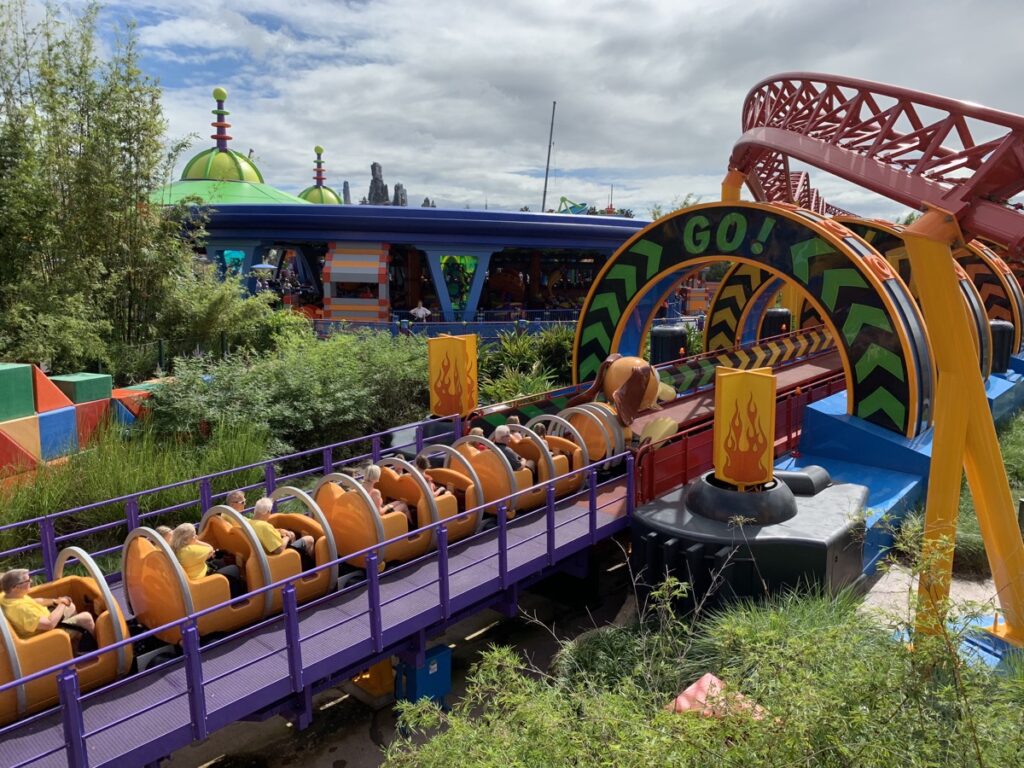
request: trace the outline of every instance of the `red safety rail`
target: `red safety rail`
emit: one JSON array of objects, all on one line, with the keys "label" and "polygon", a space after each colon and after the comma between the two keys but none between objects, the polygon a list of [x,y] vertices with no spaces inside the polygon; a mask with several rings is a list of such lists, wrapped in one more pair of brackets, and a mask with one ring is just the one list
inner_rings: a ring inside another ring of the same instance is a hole
[{"label": "red safety rail", "polygon": [[[713,418],[706,417],[665,440],[645,445],[637,454],[636,504],[643,504],[682,486],[701,473],[713,467]],[[780,392],[777,398],[775,453],[777,457],[794,450],[798,446],[804,410],[808,404],[844,390],[846,385],[843,373],[825,373]]]},{"label": "red safety rail", "polygon": [[1018,258],[1024,247],[1024,213],[1010,198],[1024,190],[1024,117],[970,103],[870,81],[810,73],[786,73],[762,81],[750,91],[743,106],[743,135],[734,147],[729,166],[746,174],[748,185],[759,200],[796,203],[824,213],[837,212],[812,191],[804,175],[792,173],[789,159],[802,161],[911,207],[934,206],[953,213],[968,238],[981,236],[1006,246]]}]

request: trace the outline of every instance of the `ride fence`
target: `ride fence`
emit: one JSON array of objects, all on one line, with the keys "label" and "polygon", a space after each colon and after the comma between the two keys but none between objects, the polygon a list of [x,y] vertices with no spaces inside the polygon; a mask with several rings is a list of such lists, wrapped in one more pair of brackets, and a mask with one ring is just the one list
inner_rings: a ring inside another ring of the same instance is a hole
[{"label": "ride fence", "polygon": [[325,338],[333,333],[363,329],[389,333],[393,336],[404,335],[418,335],[427,336],[476,334],[485,342],[496,341],[502,334],[513,333],[521,333],[536,334],[548,328],[562,326],[575,328],[574,323],[559,321],[537,321],[493,322],[460,321],[456,322],[412,322],[405,320],[388,323],[380,323],[318,320],[314,322],[316,332],[319,337]]},{"label": "ride fence", "polygon": [[[634,510],[634,458],[626,452],[571,471],[562,477],[585,475],[579,491],[555,501],[557,477],[420,528],[436,534],[437,548],[415,559],[379,573],[382,549],[407,538],[408,532],[168,623],[0,686],[0,695],[49,676],[57,677],[60,705],[0,728],[0,756],[11,766],[35,765],[62,752],[68,766],[151,762],[190,742],[205,739],[213,730],[287,699],[311,701],[312,683],[354,673],[391,654],[408,636],[439,628],[524,581],[548,572],[561,562],[626,528]],[[76,667],[174,628],[181,630],[183,655],[83,694]],[[266,594],[280,589],[284,610],[225,637],[200,644],[198,619],[225,608]],[[295,586],[300,580],[366,556],[365,579],[299,606]],[[497,526],[448,545],[447,528],[449,522],[493,510]],[[546,503],[537,509],[510,517],[516,498],[544,488]],[[174,691],[160,699],[160,690],[146,691],[144,707],[131,702],[118,707],[118,697],[136,695],[143,679]],[[187,719],[155,715],[187,698]],[[422,573],[403,581],[403,576],[436,562],[434,578],[424,581]],[[225,693],[241,683],[248,693],[224,703]],[[231,654],[246,638],[260,637],[242,652]],[[415,615],[391,607],[398,602],[409,605]],[[599,482],[597,473],[610,469],[611,477]],[[305,717],[311,716],[310,704],[305,704]],[[351,642],[334,642],[343,636]]]},{"label": "ride fence", "polygon": [[[430,444],[452,440],[462,433],[461,418],[455,416],[445,419],[427,420],[370,435],[278,457],[37,517],[0,525],[0,545],[28,540],[33,542],[0,550],[2,569],[25,567],[35,576],[53,579],[59,551],[69,546],[79,546],[93,556],[104,572],[111,572],[110,563],[119,557],[121,545],[128,533],[140,526],[172,525],[185,520],[198,520],[206,510],[223,500],[232,489],[268,495],[280,485],[301,483],[303,478],[379,461],[385,454],[413,448],[417,453]],[[105,511],[109,521],[87,527],[75,517],[88,512],[93,520]],[[108,582],[115,583],[120,580],[120,572],[109,575]]]}]

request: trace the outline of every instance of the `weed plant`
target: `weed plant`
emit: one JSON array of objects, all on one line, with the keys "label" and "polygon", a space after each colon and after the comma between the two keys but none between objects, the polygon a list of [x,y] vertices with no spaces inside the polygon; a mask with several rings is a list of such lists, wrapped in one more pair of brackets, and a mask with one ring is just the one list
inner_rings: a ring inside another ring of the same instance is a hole
[{"label": "weed plant", "polygon": [[[961,484],[958,522],[953,565],[955,574],[969,578],[985,578],[991,575],[973,499],[965,478]],[[1014,502],[1024,497],[1024,413],[1015,417],[1000,430],[999,438],[1001,450]],[[905,556],[914,557],[920,552],[924,523],[924,510],[917,510],[907,515],[898,533],[896,542],[897,550]]]},{"label": "weed plant", "polygon": [[[4,491],[1,522],[5,524],[46,515],[203,475],[253,463],[266,458],[268,439],[265,429],[251,424],[214,424],[207,438],[168,440],[149,428],[134,430],[126,437],[115,427],[100,431],[88,449],[70,457],[64,463],[39,467],[30,482],[8,486]],[[162,524],[173,525],[185,520],[198,521],[200,514],[196,484],[187,484],[140,498],[140,513],[193,501],[193,505],[145,522],[152,526]],[[125,519],[124,503],[101,506],[60,518],[54,522],[55,534],[59,536]],[[92,552],[121,543],[127,532],[125,526],[116,526],[97,534],[62,542],[59,546],[77,545]],[[40,530],[34,525],[20,528],[0,530],[0,549],[5,550],[39,542]],[[233,474],[213,481],[213,493],[219,493],[263,478],[261,470]],[[36,550],[19,556],[16,561],[37,568],[42,562]],[[14,566],[14,558],[4,558],[3,568]]]},{"label": "weed plant", "polygon": [[[913,650],[894,639],[893,630],[862,612],[853,598],[791,593],[764,601],[735,603],[696,622],[670,610],[681,585],[669,581],[654,594],[652,610],[634,627],[600,629],[564,646],[549,673],[530,666],[513,648],[490,649],[469,678],[466,696],[447,713],[427,701],[402,705],[402,719],[410,737],[397,739],[387,750],[386,766],[611,766],[822,766],[851,767],[1020,765],[1024,750],[1020,681],[994,675],[985,666],[968,664],[956,654],[959,637],[918,638]],[[664,707],[678,692],[708,671],[725,681],[727,695],[717,700],[720,716],[667,712]],[[739,694],[763,708],[761,716],[731,694]],[[907,619],[895,619],[896,629],[907,630]]]}]

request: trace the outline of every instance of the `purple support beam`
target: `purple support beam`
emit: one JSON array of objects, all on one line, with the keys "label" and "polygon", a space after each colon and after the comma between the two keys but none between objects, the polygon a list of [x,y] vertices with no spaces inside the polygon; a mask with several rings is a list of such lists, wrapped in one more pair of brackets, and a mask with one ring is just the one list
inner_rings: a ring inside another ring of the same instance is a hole
[{"label": "purple support beam", "polygon": [[190,620],[181,631],[187,681],[193,740],[198,741],[206,738],[208,734],[207,717],[202,665],[200,654],[200,638],[195,620]]},{"label": "purple support beam", "polygon": [[547,545],[548,567],[555,565],[555,536],[556,532],[555,527],[555,490],[553,484],[549,484],[546,489],[546,525]]},{"label": "purple support beam", "polygon": [[635,506],[635,457],[630,453],[626,458],[626,514],[627,518],[632,518]]},{"label": "purple support beam", "polygon": [[54,575],[57,552],[53,522],[49,516],[41,518],[39,525],[40,531],[40,541],[42,557],[44,565],[44,570],[48,581],[53,579]]},{"label": "purple support beam", "polygon": [[137,528],[141,525],[139,513],[139,500],[137,496],[133,496],[126,501],[124,508],[129,533]]},{"label": "purple support beam", "polygon": [[325,475],[333,472],[333,449],[329,446],[322,449],[322,468]]},{"label": "purple support beam", "polygon": [[210,478],[204,477],[199,484],[199,492],[200,514],[204,514],[206,510],[213,506],[213,497]]},{"label": "purple support beam", "polygon": [[443,525],[437,528],[438,565],[439,573],[439,596],[443,620],[447,622],[451,616],[450,590],[448,556],[448,536],[447,527]]},{"label": "purple support beam", "polygon": [[88,757],[85,742],[84,720],[79,695],[79,688],[77,671],[72,667],[64,670],[58,675],[58,687],[60,700],[63,713],[63,724],[66,747],[67,764],[72,768],[88,768]]},{"label": "purple support beam", "polygon": [[373,551],[366,558],[366,568],[368,584],[367,592],[371,634],[374,652],[379,654],[383,649],[382,624],[380,597],[380,587],[378,565],[378,555]]},{"label": "purple support beam", "polygon": [[597,540],[597,474],[595,469],[589,469],[586,474],[588,503],[588,517],[589,539],[591,545],[596,544]]},{"label": "purple support beam", "polygon": [[274,464],[267,464],[264,468],[264,483],[266,495],[270,495],[276,488],[276,470]]},{"label": "purple support beam", "polygon": [[498,543],[499,574],[501,587],[503,590],[507,589],[509,584],[508,569],[507,529],[506,504],[499,504],[497,511]]}]

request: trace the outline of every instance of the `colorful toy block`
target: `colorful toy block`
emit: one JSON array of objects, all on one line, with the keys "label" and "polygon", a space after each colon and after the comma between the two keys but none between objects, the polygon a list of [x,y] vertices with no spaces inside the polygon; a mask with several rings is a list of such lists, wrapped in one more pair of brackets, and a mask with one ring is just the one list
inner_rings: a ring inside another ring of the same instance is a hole
[{"label": "colorful toy block", "polygon": [[41,452],[39,423],[37,415],[33,415],[21,418],[8,420],[0,422],[0,431],[37,460],[41,460]]},{"label": "colorful toy block", "polygon": [[75,404],[79,404],[101,400],[107,400],[111,397],[112,389],[112,377],[107,374],[83,373],[51,377],[51,381]]},{"label": "colorful toy block", "polygon": [[4,421],[33,415],[35,411],[32,366],[27,364],[5,363],[0,363],[0,421]]},{"label": "colorful toy block", "polygon": [[75,404],[79,449],[85,448],[97,431],[109,416],[111,400],[109,398],[90,402]]},{"label": "colorful toy block", "polygon": [[112,393],[112,399],[118,402],[126,408],[131,413],[133,417],[140,417],[146,409],[144,400],[151,397],[151,390],[146,390],[130,388],[122,388],[120,389],[114,389]]},{"label": "colorful toy block", "polygon": [[32,371],[34,388],[35,412],[40,413],[66,408],[74,405],[69,398],[36,366],[32,366]]},{"label": "colorful toy block", "polygon": [[78,450],[78,435],[76,411],[74,405],[65,408],[43,412],[38,415],[41,452],[42,459],[47,461],[66,455],[74,453]]},{"label": "colorful toy block", "polygon": [[113,415],[117,422],[123,425],[129,425],[135,422],[137,418],[136,414],[130,410],[125,401],[115,399],[112,400],[113,408]]},{"label": "colorful toy block", "polygon": [[38,463],[37,459],[19,445],[5,433],[0,432],[0,473],[7,474],[14,474],[35,468]]}]

